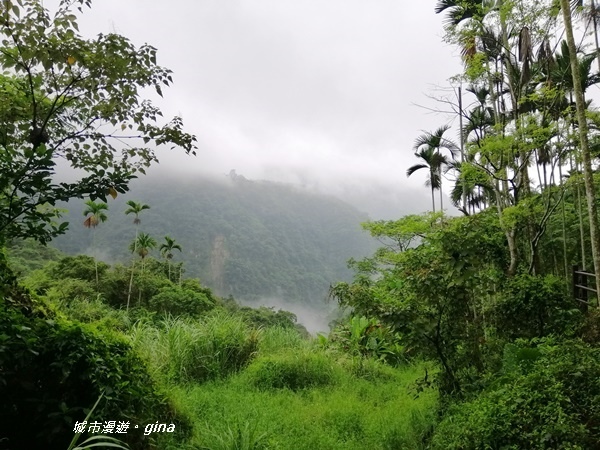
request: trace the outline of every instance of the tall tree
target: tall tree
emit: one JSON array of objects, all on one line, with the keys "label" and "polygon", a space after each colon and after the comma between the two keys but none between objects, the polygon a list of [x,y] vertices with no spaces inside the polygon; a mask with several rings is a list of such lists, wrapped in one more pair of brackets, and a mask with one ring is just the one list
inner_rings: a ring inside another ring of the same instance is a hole
[{"label": "tall tree", "polygon": [[[156,49],[149,45],[135,46],[125,37],[113,33],[101,34],[88,40],[78,31],[78,14],[91,5],[91,0],[60,0],[55,13],[48,10],[40,0],[0,1],[0,174],[0,240],[16,237],[30,237],[45,242],[66,231],[68,223],[56,224],[56,203],[74,198],[106,201],[106,196],[126,192],[130,181],[156,160],[155,149],[163,145],[182,147],[186,153],[195,154],[195,137],[184,132],[182,120],[178,117],[163,122],[161,111],[141,95],[150,89],[162,96],[162,89],[172,83],[171,71],[156,64]],[[65,163],[61,168],[67,181],[57,182],[54,176],[55,165],[59,160]]]},{"label": "tall tree", "polygon": [[168,236],[165,236],[165,242],[158,248],[164,258],[168,261],[168,272],[169,280],[171,280],[171,261],[173,257],[173,251],[178,249],[181,253],[183,248],[172,238]]},{"label": "tall tree", "polygon": [[435,152],[435,150],[431,148],[425,148],[414,154],[424,162],[422,163],[416,164],[407,169],[407,177],[409,177],[418,170],[427,169],[429,173],[425,184],[431,188],[432,207],[432,211],[435,212],[435,189],[440,188],[440,178],[438,169],[445,161],[445,157]]},{"label": "tall tree", "polygon": [[[130,207],[125,211],[125,215],[134,214],[134,218],[133,222],[135,226],[135,232],[134,248],[133,253],[135,253],[137,249],[135,247],[137,245],[139,226],[141,222],[140,215],[142,211],[150,209],[150,206],[146,204],[136,202],[132,200],[130,200],[125,203]],[[126,309],[128,309],[130,304],[130,300],[133,282],[134,271],[135,267],[135,258],[132,262],[132,266],[131,270]]]},{"label": "tall tree", "polygon": [[432,198],[433,210],[435,213],[435,205],[433,199],[435,189],[439,189],[440,193],[440,209],[443,214],[442,173],[444,168],[449,165],[449,161],[447,157],[440,152],[448,149],[453,159],[458,148],[456,144],[444,137],[444,133],[449,130],[449,126],[443,126],[432,132],[426,132],[417,138],[414,145],[415,155],[424,161],[424,163],[415,165],[411,167],[407,170],[407,176],[411,176],[415,171],[424,168],[428,168],[430,172],[427,185],[430,185],[432,189]]},{"label": "tall tree", "polygon": [[140,256],[142,263],[142,273],[144,269],[144,260],[148,255],[150,251],[156,247],[157,243],[155,239],[148,234],[143,232],[138,235],[137,239],[131,242],[129,248],[132,253],[137,253],[138,256]]},{"label": "tall tree", "polygon": [[577,57],[577,51],[573,34],[570,5],[568,0],[560,0],[570,57],[571,66],[578,124],[585,185],[590,225],[590,234],[597,295],[600,299],[600,230],[596,202],[596,198],[591,161],[591,156],[588,135],[588,126],[586,116],[586,107],[583,88],[579,71],[580,69]]},{"label": "tall tree", "polygon": [[[108,217],[105,212],[109,209],[107,203],[101,202],[97,203],[91,200],[85,201],[86,207],[83,212],[83,216],[87,216],[83,223],[86,228],[92,228],[92,246],[95,251],[96,226],[108,220]],[[94,258],[95,264],[96,284],[98,288],[99,283],[98,270],[97,258],[96,254]]]},{"label": "tall tree", "polygon": [[[132,253],[136,253],[140,256],[141,260],[141,274],[145,273],[144,272],[144,265],[145,259],[148,255],[151,250],[155,248],[157,244],[156,240],[148,234],[143,232],[138,235],[136,239],[131,243],[129,248]],[[142,285],[140,285],[138,297],[138,306],[141,302],[142,294]]]}]

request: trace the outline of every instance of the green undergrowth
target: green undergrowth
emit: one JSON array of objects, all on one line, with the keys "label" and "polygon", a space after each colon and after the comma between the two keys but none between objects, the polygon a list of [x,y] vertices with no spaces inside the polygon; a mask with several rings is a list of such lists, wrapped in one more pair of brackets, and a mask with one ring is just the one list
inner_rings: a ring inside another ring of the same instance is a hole
[{"label": "green undergrowth", "polygon": [[245,367],[257,351],[260,331],[249,327],[241,317],[221,312],[196,320],[168,317],[156,323],[140,321],[133,326],[130,333],[132,346],[148,364],[155,378],[167,383],[176,382],[201,382],[224,377]]},{"label": "green undergrowth", "polygon": [[237,316],[220,312],[196,320],[169,318],[159,321],[141,321],[132,327],[130,336],[133,347],[147,363],[152,374],[163,386],[177,411],[193,425],[192,438],[184,442],[174,442],[172,448],[209,449],[421,449],[432,432],[437,412],[437,393],[434,389],[418,390],[419,382],[432,367],[422,363],[393,367],[371,359],[324,348],[314,340],[304,338],[294,329],[281,327],[253,328]]},{"label": "green undergrowth", "polygon": [[[418,449],[426,448],[424,442],[434,426],[438,394],[433,390],[427,390],[417,395],[414,383],[425,374],[425,366],[420,364],[394,369],[377,363],[371,364],[371,379],[356,376],[350,369],[359,364],[340,364],[333,356],[317,350],[312,353],[288,350],[275,356],[259,356],[247,369],[228,379],[217,380],[202,384],[180,385],[171,389],[170,395],[175,404],[195,424],[190,448],[229,449]],[[277,383],[265,382],[266,374],[270,369],[275,380],[281,367],[285,367],[290,381],[294,375],[306,385],[283,386]]]}]

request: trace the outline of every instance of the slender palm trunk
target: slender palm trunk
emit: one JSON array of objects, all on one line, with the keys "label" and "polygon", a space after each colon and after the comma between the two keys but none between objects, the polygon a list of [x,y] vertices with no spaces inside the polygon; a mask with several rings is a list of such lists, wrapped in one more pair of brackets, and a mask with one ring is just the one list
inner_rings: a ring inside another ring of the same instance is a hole
[{"label": "slender palm trunk", "polygon": [[[142,305],[141,304],[142,292],[142,288],[141,284],[139,288],[138,301],[138,306]],[[146,257],[142,256],[141,261],[141,270],[142,276],[144,273],[144,264],[145,258]]]},{"label": "slender palm trunk", "polygon": [[566,36],[570,54],[570,59],[578,122],[586,192],[586,195],[590,225],[590,234],[597,295],[600,295],[600,229],[597,210],[595,190],[588,137],[588,127],[585,112],[586,106],[581,81],[574,37],[571,19],[570,5],[568,0],[560,0],[564,20]]},{"label": "slender palm trunk", "polygon": [[[583,270],[585,271],[587,266],[587,254],[585,242],[585,233],[583,213],[581,205],[582,205],[581,192],[579,180],[577,180],[576,187],[576,204],[579,223],[580,244],[581,250],[581,261]],[[576,167],[574,167],[572,157],[570,157],[570,165],[571,173],[575,173],[579,169]]]},{"label": "slender palm trunk", "polygon": [[[94,255],[95,271],[96,284],[97,292],[99,289],[99,282],[98,267],[97,256],[96,254]],[[94,253],[96,253],[96,228],[94,225],[92,232],[92,248],[94,249]]]},{"label": "slender palm trunk", "polygon": [[439,171],[439,179],[440,181],[439,186],[440,196],[439,194],[440,200],[440,211],[442,214],[443,217],[443,200],[442,181],[442,170],[440,166]]},{"label": "slender palm trunk", "polygon": [[[132,289],[133,280],[135,265],[135,255],[132,260],[132,264],[130,278],[128,292],[127,302],[126,309],[128,310],[129,308]],[[134,244],[134,256],[135,254],[137,245],[138,235],[139,226],[136,226],[136,232]]]},{"label": "slender palm trunk", "polygon": [[[569,275],[567,249],[567,243],[566,224],[565,203],[564,196],[561,201],[562,228],[563,252],[564,274],[566,281],[569,282]],[[560,179],[559,184],[562,189],[563,183],[562,168],[562,164],[559,162],[558,166]]]},{"label": "slender palm trunk", "polygon": [[[462,89],[459,85],[458,92],[459,116],[460,138],[460,143],[461,161],[463,164],[466,162],[466,158],[464,146],[463,120],[462,97]],[[463,176],[462,197],[462,202],[463,210],[467,212],[467,180]],[[491,76],[490,78],[490,84],[491,82]],[[489,68],[488,71],[489,74]],[[492,90],[489,91],[492,92]]]},{"label": "slender palm trunk", "polygon": [[596,57],[598,65],[598,66],[600,72],[600,46],[597,26],[596,9],[595,4],[595,0],[591,0],[592,19],[593,25],[594,36],[596,53]]}]

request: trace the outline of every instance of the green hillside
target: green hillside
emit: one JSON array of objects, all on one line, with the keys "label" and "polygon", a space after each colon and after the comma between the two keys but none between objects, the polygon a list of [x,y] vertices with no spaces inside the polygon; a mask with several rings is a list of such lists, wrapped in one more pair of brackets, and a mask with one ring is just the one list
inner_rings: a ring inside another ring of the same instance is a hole
[{"label": "green hillside", "polygon": [[[360,223],[369,218],[338,199],[305,191],[290,185],[263,181],[250,181],[241,176],[233,174],[220,180],[203,178],[147,177],[134,183],[130,192],[109,202],[108,221],[97,226],[94,244],[93,232],[83,226],[83,201],[73,201],[68,204],[70,231],[53,242],[56,247],[70,254],[88,253],[96,255],[107,262],[128,261],[131,256],[128,246],[135,236],[134,216],[124,214],[128,200],[145,203],[152,207],[140,215],[140,231],[151,234],[159,243],[167,233],[183,247],[183,253],[175,252],[174,263],[183,261],[187,276],[200,278],[218,294],[250,301],[266,298],[313,304],[322,303],[332,282],[351,278],[346,262],[349,258],[367,256],[375,247],[375,241],[360,230]],[[159,257],[159,250],[153,250],[154,256]]]}]

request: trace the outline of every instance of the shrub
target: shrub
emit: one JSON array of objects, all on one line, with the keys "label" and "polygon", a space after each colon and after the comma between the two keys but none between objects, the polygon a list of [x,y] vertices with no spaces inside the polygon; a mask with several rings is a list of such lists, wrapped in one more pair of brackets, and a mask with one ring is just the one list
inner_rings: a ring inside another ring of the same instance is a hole
[{"label": "shrub", "polygon": [[259,333],[251,329],[241,318],[222,314],[217,314],[198,321],[191,322],[183,319],[163,319],[160,328],[150,324],[139,323],[133,330],[133,343],[150,363],[156,372],[174,381],[203,381],[222,378],[245,367],[254,355],[258,347]]},{"label": "shrub", "polygon": [[93,283],[79,279],[65,279],[58,283],[57,283],[49,289],[46,294],[49,300],[68,303],[73,300],[85,300],[90,301],[95,299],[99,296]]},{"label": "shrub", "polygon": [[[96,283],[96,262],[93,257],[85,255],[79,255],[75,256],[68,256],[63,258],[56,264],[51,266],[50,273],[54,278],[59,279],[73,278],[92,282]],[[102,278],[105,273],[109,269],[109,265],[98,260],[97,265],[99,279]]]},{"label": "shrub", "polygon": [[150,300],[148,305],[148,309],[159,313],[168,314],[175,316],[183,315],[198,316],[214,307],[214,301],[204,293],[190,289],[177,286],[167,286],[160,289],[158,294],[154,295]]},{"label": "shrub", "polygon": [[278,326],[272,326],[262,330],[262,332],[259,344],[259,352],[262,354],[266,354],[275,353],[292,349],[299,349],[306,348],[309,341],[304,338],[295,328],[282,327]]},{"label": "shrub", "polygon": [[394,378],[395,374],[394,369],[377,360],[361,356],[350,356],[337,361],[351,374],[357,378],[368,380],[372,382],[381,381],[388,381]]},{"label": "shrub", "polygon": [[402,362],[406,361],[405,349],[401,344],[400,336],[392,331],[390,327],[381,323],[377,320],[364,317],[353,316],[348,319],[347,323],[339,324],[336,327],[331,333],[328,340],[325,344],[352,354],[356,356],[378,359],[389,364],[396,365]]},{"label": "shrub", "polygon": [[[100,291],[108,304],[114,307],[119,308],[126,306],[128,297],[131,273],[131,269],[117,264],[109,272],[108,270],[100,284]],[[143,273],[136,271],[133,278],[133,283],[130,301],[130,307],[137,306],[148,306],[148,300],[159,293],[162,288],[173,286],[173,284],[164,276],[146,272]]]},{"label": "shrub", "polygon": [[112,331],[117,330],[125,333],[130,328],[133,321],[132,316],[123,310],[115,310],[98,298],[90,300],[73,299],[69,301],[60,302],[60,310],[66,314],[69,319],[85,323],[92,323],[96,328],[108,331]]},{"label": "shrub", "polygon": [[333,384],[336,379],[336,371],[334,365],[326,355],[320,352],[302,351],[259,357],[247,368],[246,373],[251,383],[260,389],[277,389],[286,388],[296,391],[302,389]]},{"label": "shrub", "polygon": [[[113,336],[99,333],[90,328],[67,321],[34,315],[28,316],[8,306],[0,298],[0,408],[0,416],[4,434],[11,448],[28,448],[63,449],[67,447],[72,436],[75,421],[82,421],[86,415],[86,409],[90,408],[104,391],[104,398],[94,414],[93,421],[122,420],[137,424],[149,423],[157,420],[174,421],[169,407],[155,389],[154,384],[141,360],[137,358],[126,343]],[[142,436],[133,429],[127,436],[129,441],[141,447]]]},{"label": "shrub", "polygon": [[432,449],[549,449],[599,449],[600,438],[600,349],[590,347],[576,340],[557,343],[549,339],[536,346],[521,342],[507,349],[503,375],[487,390],[472,401],[459,404],[450,409],[435,431],[432,442]]},{"label": "shrub", "polygon": [[581,313],[573,302],[566,294],[566,288],[563,280],[552,275],[548,275],[543,277],[521,274],[510,279],[506,284],[498,301],[492,309],[492,316],[495,320],[498,333],[508,339],[542,337],[551,334],[565,334],[572,335],[582,320]]}]

